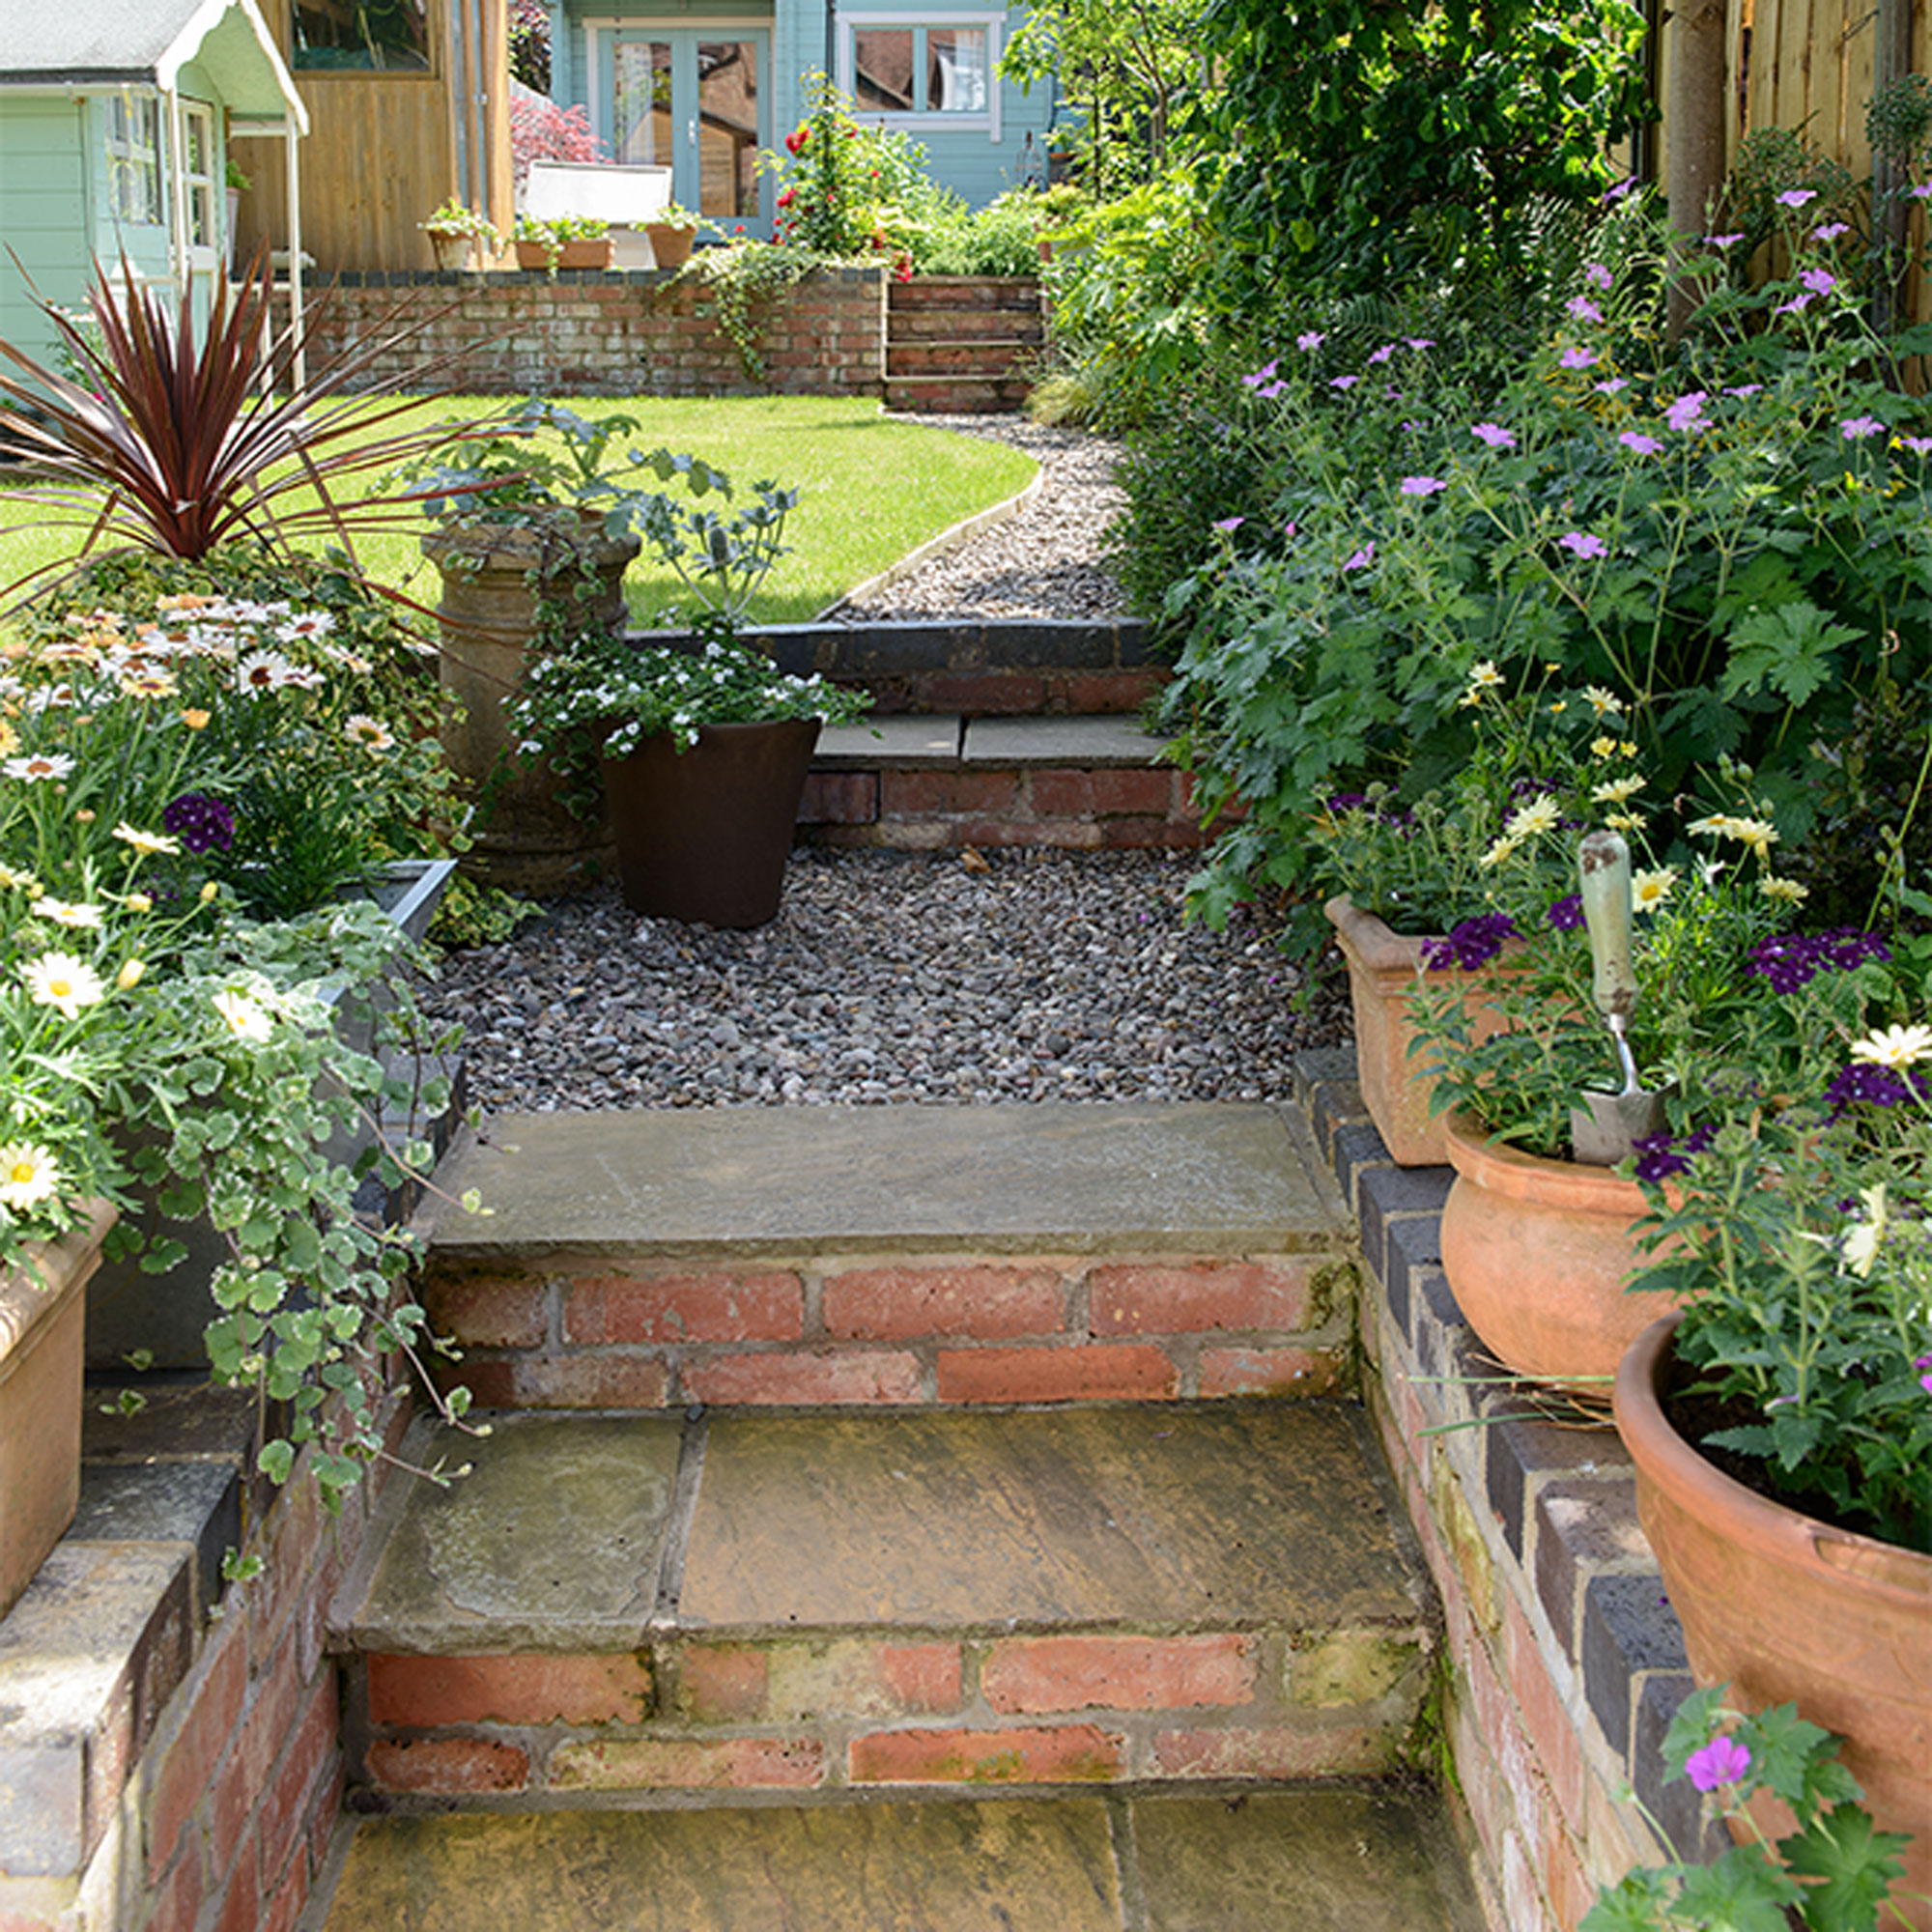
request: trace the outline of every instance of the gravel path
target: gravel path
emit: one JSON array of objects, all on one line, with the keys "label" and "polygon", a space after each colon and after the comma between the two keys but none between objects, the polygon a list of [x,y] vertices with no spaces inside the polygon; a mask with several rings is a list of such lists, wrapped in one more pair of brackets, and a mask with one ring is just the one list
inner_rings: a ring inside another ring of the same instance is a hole
[{"label": "gravel path", "polygon": [[486,1108],[546,1111],[622,1106],[1106,1100],[1282,1100],[1290,1095],[1293,1054],[1337,1037],[1338,1012],[1326,997],[1306,1016],[1290,1004],[1299,980],[1257,925],[1237,923],[1221,934],[1181,921],[1180,901],[1193,860],[1169,854],[1074,854],[1018,849],[992,854],[980,873],[953,855],[803,850],[795,853],[779,920],[747,934],[638,919],[611,890],[555,905],[507,943],[452,954],[432,996],[435,1012],[464,1022],[471,1096]]},{"label": "gravel path", "polygon": [[[554,1111],[624,1106],[927,1103],[1065,1100],[1281,1100],[1290,1095],[1292,1056],[1347,1035],[1346,992],[1324,985],[1306,1012],[1292,1004],[1301,981],[1259,924],[1239,922],[1219,935],[1181,919],[1189,854],[996,851],[975,871],[958,855],[803,849],[794,853],[779,920],[750,934],[639,920],[611,889],[550,905],[508,942],[450,954],[430,998],[433,1014],[464,1025],[471,1097],[489,1110]],[[1121,502],[1111,479],[1115,443],[1013,416],[930,416],[923,420],[1026,447],[1042,463],[1042,489],[1021,514],[914,570],[839,617],[1088,617],[1118,612],[1119,590],[1101,561],[1099,536]]]},{"label": "gravel path", "polygon": [[891,582],[864,603],[849,602],[834,612],[834,621],[909,617],[1029,619],[1034,617],[1089,618],[1117,615],[1123,608],[1117,582],[1102,560],[1101,534],[1124,502],[1111,476],[1121,447],[1115,440],[1077,430],[1034,424],[1022,415],[931,414],[917,418],[923,423],[1007,442],[1031,453],[1041,466],[1040,491],[1015,515]]}]

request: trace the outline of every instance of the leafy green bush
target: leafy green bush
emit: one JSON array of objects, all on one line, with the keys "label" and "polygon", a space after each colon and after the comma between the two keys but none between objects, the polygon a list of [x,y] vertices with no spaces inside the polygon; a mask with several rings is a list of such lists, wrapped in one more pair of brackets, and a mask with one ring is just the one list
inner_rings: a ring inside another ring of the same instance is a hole
[{"label": "leafy green bush", "polygon": [[[1247,379],[1256,401],[1276,407],[1298,463],[1263,517],[1230,530],[1225,552],[1173,588],[1167,608],[1191,627],[1165,714],[1209,810],[1241,803],[1248,816],[1218,842],[1204,903],[1215,913],[1258,879],[1293,888],[1309,873],[1307,823],[1334,789],[1379,776],[1416,792],[1458,767],[1469,729],[1454,701],[1478,661],[1492,663],[1513,686],[1533,666],[1612,690],[1643,723],[1644,755],[1662,798],[1725,754],[1753,767],[1788,844],[1803,839],[1818,811],[1809,746],[1842,736],[1861,696],[1921,689],[1932,668],[1930,437],[1920,403],[1884,388],[1870,372],[1932,345],[1923,329],[1881,345],[1869,332],[1833,247],[1809,236],[1804,191],[1783,209],[1797,272],[1756,294],[1725,292],[1675,360],[1658,350],[1655,278],[1596,264],[1571,298],[1567,321],[1480,416],[1449,382],[1428,396],[1417,380],[1434,352],[1405,342],[1338,369],[1313,330]],[[1715,285],[1723,266],[1715,254],[1694,267]]]}]

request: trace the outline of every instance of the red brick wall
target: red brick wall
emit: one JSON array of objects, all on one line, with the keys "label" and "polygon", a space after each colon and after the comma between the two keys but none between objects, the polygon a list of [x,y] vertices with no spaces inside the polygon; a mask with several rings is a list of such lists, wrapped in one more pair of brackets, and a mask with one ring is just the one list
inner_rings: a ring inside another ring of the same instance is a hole
[{"label": "red brick wall", "polygon": [[312,298],[309,362],[414,331],[373,357],[362,381],[410,374],[442,355],[455,359],[427,378],[441,387],[483,393],[548,392],[678,396],[767,393],[880,394],[885,343],[884,273],[873,268],[817,270],[784,296],[753,310],[768,380],[752,383],[730,339],[716,326],[714,301],[697,285],[658,273],[569,271],[553,282],[540,273],[474,275],[346,275]]}]

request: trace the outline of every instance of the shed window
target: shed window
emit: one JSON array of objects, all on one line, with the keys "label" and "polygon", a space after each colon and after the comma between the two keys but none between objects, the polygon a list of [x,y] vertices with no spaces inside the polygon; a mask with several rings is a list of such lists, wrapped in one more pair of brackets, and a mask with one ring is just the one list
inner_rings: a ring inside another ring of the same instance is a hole
[{"label": "shed window", "polygon": [[891,24],[848,23],[851,94],[861,113],[985,116],[989,110],[990,37],[988,27],[952,24],[923,24],[895,21]]},{"label": "shed window", "polygon": [[110,204],[116,218],[123,223],[159,226],[162,221],[159,103],[154,99],[123,96],[109,98],[107,144]]},{"label": "shed window", "polygon": [[426,0],[295,0],[292,66],[298,70],[346,70],[427,72],[430,65]]},{"label": "shed window", "polygon": [[185,104],[183,111],[184,147],[183,171],[190,241],[195,246],[213,248],[216,240],[214,156],[215,147],[212,110],[205,106]]}]

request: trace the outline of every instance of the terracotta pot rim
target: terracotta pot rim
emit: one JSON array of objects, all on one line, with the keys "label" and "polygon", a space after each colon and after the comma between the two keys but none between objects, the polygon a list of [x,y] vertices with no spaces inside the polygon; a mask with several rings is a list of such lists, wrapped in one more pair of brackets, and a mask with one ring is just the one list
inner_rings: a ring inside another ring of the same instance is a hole
[{"label": "terracotta pot rim", "polygon": [[1421,973],[1421,949],[1438,935],[1412,935],[1398,933],[1378,916],[1356,906],[1346,893],[1324,902],[1323,915],[1357,954],[1363,965],[1372,971],[1415,975]]},{"label": "terracotta pot rim", "polygon": [[632,559],[641,551],[641,540],[635,535],[611,536],[603,528],[603,513],[566,504],[524,505],[517,523],[457,522],[425,533],[420,540],[423,554],[440,568],[447,559],[467,571],[513,569],[521,573],[545,560],[551,543],[567,543],[596,568],[615,561],[619,554]]},{"label": "terracotta pot rim", "polygon": [[1640,1473],[1680,1508],[1718,1526],[1737,1541],[1769,1549],[1787,1564],[1828,1571],[1906,1607],[1923,1609],[1932,1597],[1932,1555],[1833,1525],[1758,1493],[1711,1463],[1676,1431],[1665,1412],[1658,1390],[1670,1359],[1670,1344],[1684,1313],[1676,1310],[1645,1327],[1625,1352],[1615,1378],[1613,1400],[1616,1426]]},{"label": "terracotta pot rim", "polygon": [[1580,1190],[1590,1211],[1626,1211],[1634,1217],[1647,1210],[1647,1205],[1638,1182],[1619,1177],[1612,1169],[1533,1155],[1486,1134],[1466,1115],[1452,1113],[1444,1120],[1444,1135],[1452,1166],[1473,1183],[1514,1199],[1537,1198],[1556,1183],[1568,1190]]}]

